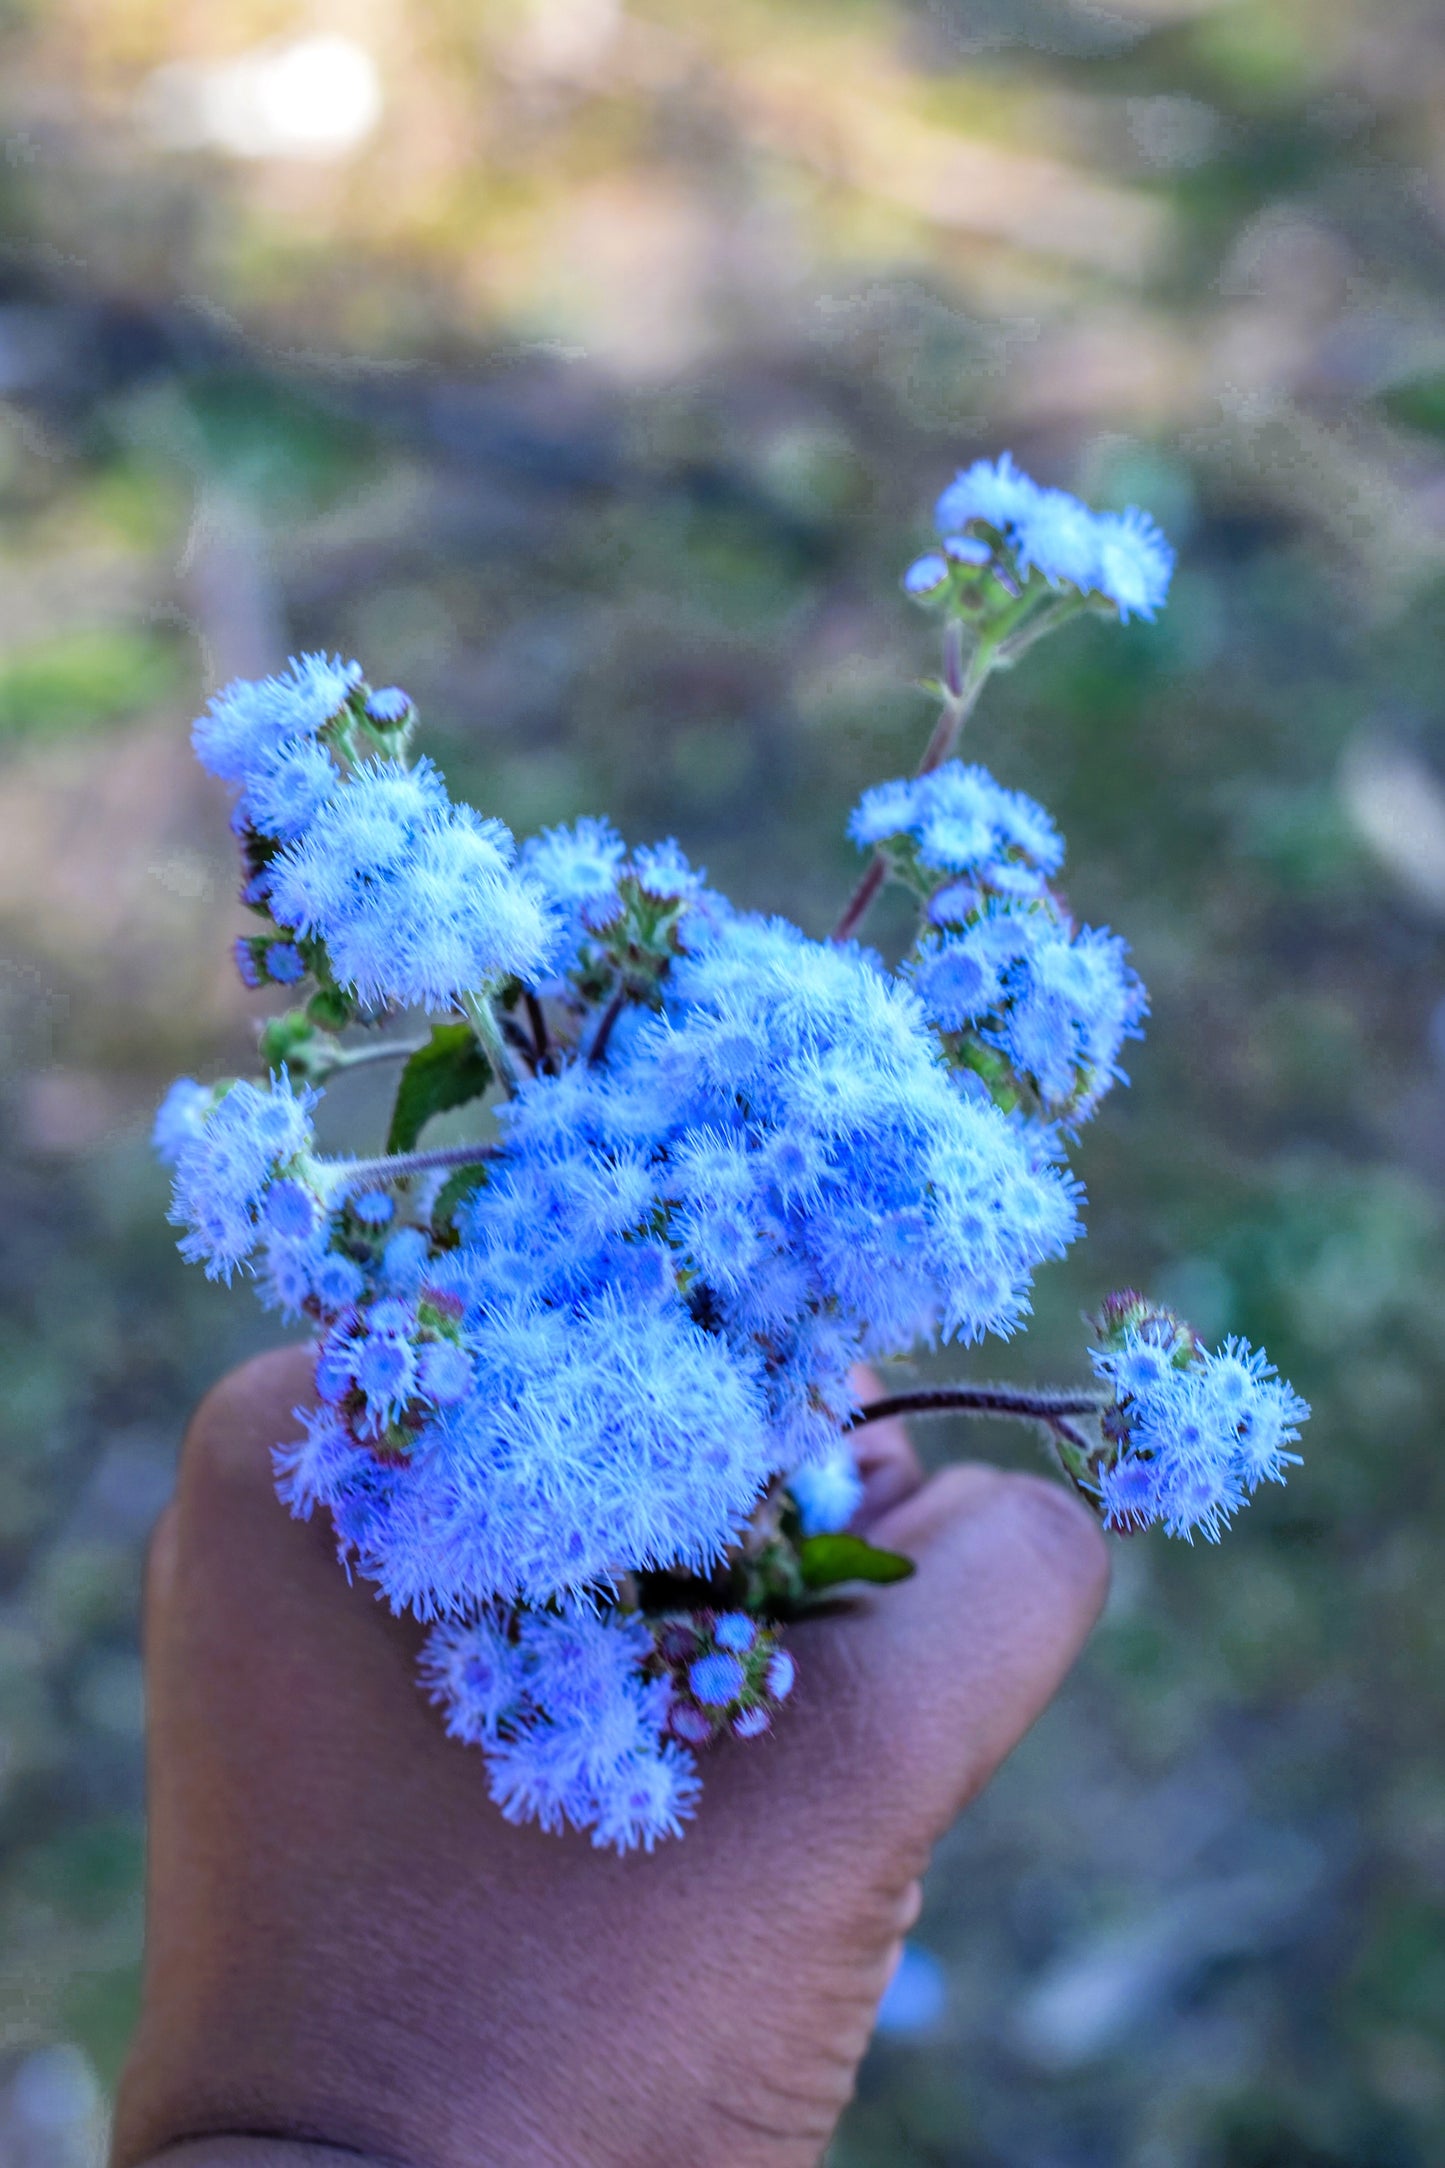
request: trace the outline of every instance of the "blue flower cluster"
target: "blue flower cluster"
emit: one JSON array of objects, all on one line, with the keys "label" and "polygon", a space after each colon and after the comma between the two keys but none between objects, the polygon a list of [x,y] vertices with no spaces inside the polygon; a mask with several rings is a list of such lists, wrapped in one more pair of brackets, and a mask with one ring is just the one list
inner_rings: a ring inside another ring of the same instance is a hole
[{"label": "blue flower cluster", "polygon": [[1135,506],[1118,513],[1097,513],[1064,490],[1043,487],[1017,467],[1007,452],[995,461],[979,460],[959,473],[938,499],[934,518],[943,548],[916,561],[905,576],[905,589],[921,600],[942,589],[954,567],[985,568],[994,565],[1023,582],[1035,571],[1051,587],[1064,588],[1111,603],[1121,619],[1154,617],[1166,601],[1175,555],[1154,521]]},{"label": "blue flower cluster", "polygon": [[439,774],[425,759],[409,769],[390,761],[365,762],[319,808],[270,866],[266,899],[277,922],[324,944],[332,975],[370,1008],[392,1003],[445,1011],[463,994],[507,976],[533,973],[547,956],[552,933],[542,900],[514,869],[512,839],[501,823],[450,802]]},{"label": "blue flower cluster", "polygon": [[986,770],[953,760],[919,776],[882,783],[867,791],[849,821],[849,833],[861,846],[884,846],[894,867],[924,895],[940,889],[946,897],[961,884],[966,893],[955,900],[971,904],[974,893],[1031,899],[1043,894],[1047,879],[1061,868],[1064,855],[1063,841],[1046,811],[1024,793],[1002,787]]},{"label": "blue flower cluster", "polygon": [[[850,829],[916,897],[920,934],[897,972],[859,945],[732,909],[671,842],[631,850],[605,820],[585,819],[525,841],[452,799],[435,767],[409,753],[416,712],[404,692],[369,688],[356,664],[310,654],[263,683],[228,685],[195,726],[199,757],[232,787],[251,930],[236,947],[247,983],[293,989],[302,1004],[264,1027],[268,1084],[178,1082],[155,1122],[185,1253],[217,1278],[251,1270],[263,1300],[316,1331],[315,1396],[274,1458],[278,1491],[298,1516],[325,1510],[342,1556],[396,1608],[430,1624],[422,1677],[453,1735],[482,1747],[501,1811],[624,1850],[677,1834],[698,1800],[695,1754],[724,1730],[747,1739],[768,1728],[795,1675],[778,1626],[811,1585],[807,1552],[850,1524],[863,1494],[850,1446],[859,1363],[1014,1331],[1027,1314],[1033,1273],[1077,1236],[1079,1195],[1062,1147],[1110,1084],[1146,1006],[1121,940],[1073,923],[1054,889],[1064,844],[1041,806],[956,759],[866,793]],[[1243,1495],[1288,1462],[1303,1405],[1239,1342],[1207,1359],[1159,1313],[1127,1304],[1109,1319],[1094,1362],[1109,1391],[1093,1456],[1070,1435],[1063,1465],[1110,1525],[1216,1530]],[[1098,517],[1028,481],[1006,460],[968,470],[944,496],[947,563],[980,573],[1010,551],[1016,571],[1109,596],[1125,616],[1163,600],[1169,553],[1140,514]],[[351,1060],[386,1053],[376,1034],[404,1006],[445,1020],[406,1057],[387,1157],[322,1157],[311,1126],[320,1081]],[[428,1116],[487,1095],[486,1130],[469,1146],[413,1147]]]},{"label": "blue flower cluster", "polygon": [[[1010,1331],[1025,1311],[1030,1274],[1077,1232],[1074,1185],[1028,1132],[953,1085],[914,997],[861,951],[814,944],[785,923],[736,918],[674,963],[665,1010],[616,1042],[605,1065],[581,1061],[524,1083],[502,1111],[504,1154],[456,1211],[459,1242],[427,1259],[405,1316],[391,1294],[330,1319],[317,1375],[326,1405],[286,1483],[295,1504],[325,1503],[360,1565],[398,1607],[431,1617],[499,1595],[539,1602],[578,1597],[624,1572],[683,1568],[705,1575],[727,1554],[772,1475],[829,1455],[854,1409],[849,1367],[861,1356],[895,1354],[923,1339]],[[369,1455],[347,1457],[339,1441],[377,1438],[407,1417],[404,1464],[379,1480]],[[424,1364],[438,1334],[466,1352],[467,1386],[442,1402]]]},{"label": "blue flower cluster", "polygon": [[515,1616],[490,1605],[468,1620],[449,1620],[432,1628],[422,1659],[422,1678],[452,1737],[486,1748],[492,1796],[511,1822],[535,1821],[551,1832],[569,1825],[591,1832],[593,1844],[625,1851],[640,1846],[650,1851],[661,1836],[677,1836],[696,1805],[701,1789],[691,1756],[665,1734],[673,1695],[666,1679],[647,1675],[654,1640],[636,1614],[534,1611]]},{"label": "blue flower cluster", "polygon": [[398,1004],[446,1011],[462,996],[511,975],[534,972],[546,959],[556,934],[541,895],[516,867],[513,840],[504,825],[451,802],[439,773],[426,759],[409,766],[404,757],[415,713],[408,698],[393,687],[374,694],[363,684],[359,665],[307,654],[274,678],[227,685],[195,725],[193,740],[202,763],[239,790],[233,820],[248,860],[243,900],[266,918],[272,931],[237,942],[237,963],[247,984],[296,984],[312,970],[322,972],[366,1010]]},{"label": "blue flower cluster", "polygon": [[1128,961],[1126,944],[1105,929],[1077,928],[1048,881],[1062,864],[1063,843],[1042,808],[1022,794],[1004,789],[986,771],[951,761],[924,775],[877,786],[864,796],[849,825],[855,841],[884,850],[891,870],[921,900],[922,931],[905,968],[952,1061],[983,1078],[1005,1105],[1037,1110],[1045,1120],[1074,1126],[1089,1116],[1112,1083],[1125,1080],[1118,1060],[1125,1039],[1138,1035],[1148,1000]]},{"label": "blue flower cluster", "polygon": [[1137,1297],[1116,1298],[1116,1314],[1103,1322],[1103,1344],[1092,1351],[1093,1369],[1110,1390],[1101,1425],[1112,1449],[1098,1472],[1098,1493],[1107,1526],[1126,1531],[1160,1522],[1170,1534],[1192,1540],[1195,1530],[1214,1542],[1235,1511],[1267,1480],[1279,1482],[1300,1457],[1290,1450],[1310,1409],[1276,1373],[1263,1354],[1235,1337],[1209,1355],[1179,1318]]},{"label": "blue flower cluster", "polygon": [[203,1118],[197,1088],[185,1079],[169,1093],[156,1122],[160,1149],[175,1152],[175,1179],[171,1221],[187,1229],[179,1246],[187,1260],[204,1264],[208,1277],[230,1280],[236,1268],[249,1260],[268,1223],[279,1231],[304,1215],[309,1224],[320,1217],[319,1201],[292,1170],[307,1165],[313,1138],[310,1116],[317,1095],[305,1086],[296,1092],[284,1072],[266,1092],[243,1080],[233,1082]]}]

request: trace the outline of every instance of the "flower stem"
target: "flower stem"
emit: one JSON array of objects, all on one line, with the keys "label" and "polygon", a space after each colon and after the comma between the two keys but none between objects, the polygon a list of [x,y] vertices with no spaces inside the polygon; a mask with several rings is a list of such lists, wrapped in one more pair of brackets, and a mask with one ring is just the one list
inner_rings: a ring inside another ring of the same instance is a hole
[{"label": "flower stem", "polygon": [[886,876],[886,862],[881,852],[875,854],[858,883],[830,937],[833,943],[841,943],[849,939],[867,911]]},{"label": "flower stem", "polygon": [[[915,773],[920,776],[934,770],[949,758],[995,664],[996,652],[992,642],[978,644],[964,667],[961,650],[961,628],[952,620],[945,632],[943,674],[946,696],[936,724]],[[886,876],[886,860],[881,851],[876,853],[859,881],[830,937],[837,944],[849,939],[865,915]]]},{"label": "flower stem", "polygon": [[588,1067],[599,1067],[605,1059],[609,1038],[627,999],[625,988],[619,987],[603,1013],[587,1057]]},{"label": "flower stem", "polygon": [[1013,636],[1000,641],[996,653],[996,666],[1003,668],[1011,667],[1036,643],[1082,612],[1088,605],[1083,596],[1061,598],[1045,606],[1043,610],[1021,624]]},{"label": "flower stem", "polygon": [[415,1174],[476,1164],[503,1157],[501,1147],[472,1142],[423,1151],[386,1155],[353,1161],[322,1163],[338,1194],[344,1194],[363,1183],[378,1184],[401,1180]]},{"label": "flower stem", "polygon": [[893,1416],[955,1412],[979,1415],[1003,1415],[1042,1422],[1051,1426],[1070,1416],[1096,1414],[1105,1403],[1101,1396],[1065,1389],[1017,1388],[1001,1385],[960,1386],[927,1388],[886,1396],[864,1404],[847,1427],[851,1429]]},{"label": "flower stem", "polygon": [[430,1041],[422,1040],[396,1040],[358,1048],[337,1048],[328,1066],[327,1075],[393,1059],[407,1059],[427,1046]]},{"label": "flower stem", "polygon": [[536,1069],[546,1069],[551,1053],[551,1045],[544,1011],[537,997],[528,990],[523,997],[532,1031]]},{"label": "flower stem", "polygon": [[[956,746],[964,725],[974,708],[995,662],[996,652],[994,644],[988,641],[975,647],[961,676],[956,675],[956,660],[950,654],[945,656],[945,682],[950,689],[937,723],[916,771],[920,776],[934,770],[950,757]],[[951,661],[954,665],[955,676],[948,676]]]}]

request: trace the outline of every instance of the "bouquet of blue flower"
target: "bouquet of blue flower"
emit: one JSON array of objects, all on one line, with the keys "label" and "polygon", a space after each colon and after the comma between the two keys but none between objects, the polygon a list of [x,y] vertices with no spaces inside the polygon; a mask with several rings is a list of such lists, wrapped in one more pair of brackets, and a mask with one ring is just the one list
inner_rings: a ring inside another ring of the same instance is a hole
[{"label": "bouquet of blue flower", "polygon": [[[1080,1232],[1066,1148],[1114,1082],[1147,1003],[1118,936],[1074,923],[1056,885],[1064,844],[1040,806],[954,756],[960,732],[987,679],[1080,612],[1150,619],[1166,597],[1173,556],[1145,514],[1097,514],[1001,460],[960,473],[937,505],[939,543],[905,573],[904,590],[941,621],[940,717],[915,775],[867,791],[850,824],[867,866],[831,940],[732,907],[670,842],[633,850],[600,818],[515,843],[504,825],[452,800],[436,767],[410,753],[417,720],[410,698],[321,653],[217,693],[193,731],[199,759],[232,787],[250,930],[235,951],[247,985],[296,991],[259,1033],[267,1081],[177,1082],[156,1120],[184,1254],[217,1278],[252,1272],[263,1301],[316,1330],[315,1400],[274,1454],[278,1490],[295,1515],[326,1509],[344,1563],[429,1627],[421,1678],[453,1736],[479,1746],[501,1812],[624,1850],[678,1834],[699,1799],[698,1755],[716,1736],[766,1732],[795,1682],[786,1622],[840,1583],[900,1579],[910,1563],[848,1531],[861,1495],[850,1434],[887,1413],[948,1409],[1016,1415],[1042,1427],[1067,1478],[1109,1528],[1213,1537],[1262,1481],[1282,1479],[1306,1407],[1242,1341],[1208,1354],[1182,1319],[1134,1292],[1109,1296],[1095,1322],[1089,1385],[1038,1391],[968,1383],[859,1401],[860,1364],[1013,1332],[1027,1315],[1032,1274]],[[388,1135],[377,1157],[323,1156],[311,1117],[327,1078],[384,1059],[399,1069]],[[896,971],[853,938],[884,881],[915,899],[917,938]],[[427,1147],[432,1117],[474,1105],[473,1141]]]}]

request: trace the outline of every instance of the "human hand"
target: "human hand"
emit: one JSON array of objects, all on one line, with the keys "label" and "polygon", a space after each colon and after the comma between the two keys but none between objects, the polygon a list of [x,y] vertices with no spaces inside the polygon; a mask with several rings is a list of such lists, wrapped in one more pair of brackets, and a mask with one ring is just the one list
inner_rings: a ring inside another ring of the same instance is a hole
[{"label": "human hand", "polygon": [[291,1522],[272,1493],[269,1451],[311,1389],[307,1352],[291,1348],[249,1363],[210,1394],[188,1432],[177,1498],[156,1533],[146,1605],[151,1840],[145,2000],[117,2111],[116,2168],[165,2152],[168,2168],[320,2168],[328,2148],[421,2168],[813,2168],[846,2102],[933,1843],[1037,1717],[1070,1667],[1100,1607],[1107,1577],[1104,1543],[1082,1507],[1052,1483],[965,1464],[925,1482],[900,1427],[881,1424],[858,1434],[867,1494],[858,1525],[918,1563],[914,1577],[787,1628],[799,1684],[770,1737],[711,1749],[702,1807],[682,1841],[622,1858],[504,1821],[488,1797],[480,1755],[449,1740],[414,1683],[420,1628],[390,1615],[338,1571],[328,1527]]}]

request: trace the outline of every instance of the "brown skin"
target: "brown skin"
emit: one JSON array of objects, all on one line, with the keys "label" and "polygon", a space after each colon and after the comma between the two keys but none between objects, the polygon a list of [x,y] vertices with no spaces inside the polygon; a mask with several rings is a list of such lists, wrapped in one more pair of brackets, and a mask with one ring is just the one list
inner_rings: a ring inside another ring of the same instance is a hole
[{"label": "brown skin", "polygon": [[1106,1547],[1086,1512],[1054,1484],[968,1465],[925,1481],[899,1426],[861,1433],[869,1495],[859,1525],[918,1562],[915,1578],[788,1629],[800,1681],[771,1736],[709,1753],[702,1808],[684,1840],[624,1858],[504,1822],[488,1798],[480,1755],[450,1741],[413,1681],[420,1629],[394,1618],[338,1570],[327,1528],[290,1522],[270,1490],[269,1451],[310,1391],[305,1350],[262,1356],[218,1385],[191,1423],[176,1501],[157,1530],[146,1605],[152,1833],[144,2010],[120,2094],[114,2164],[129,2168],[164,2152],[167,2168],[325,2168],[334,2153],[427,2168],[815,2168],[846,2101],[934,1843],[1038,1716],[1073,1663],[1106,1591]]}]

